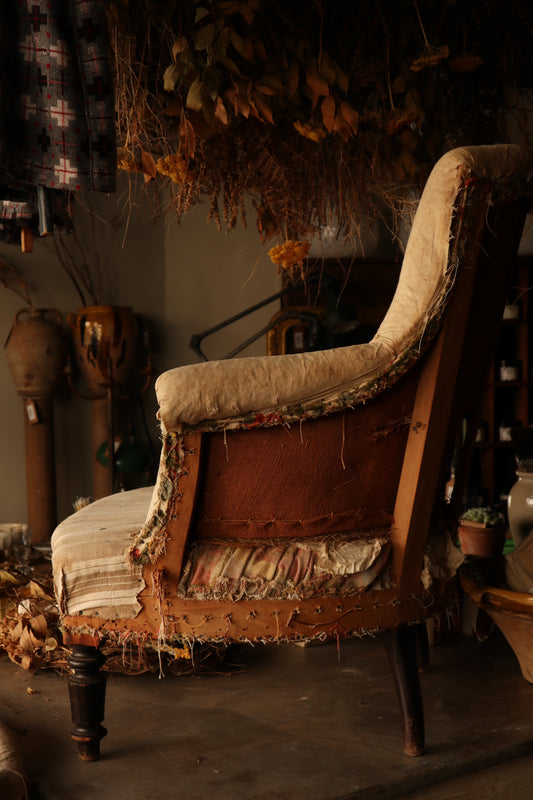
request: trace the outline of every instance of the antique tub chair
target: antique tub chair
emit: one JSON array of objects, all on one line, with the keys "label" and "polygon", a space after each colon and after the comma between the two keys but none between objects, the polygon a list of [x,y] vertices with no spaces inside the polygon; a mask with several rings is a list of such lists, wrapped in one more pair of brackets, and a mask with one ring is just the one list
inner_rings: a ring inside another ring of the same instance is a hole
[{"label": "antique tub chair", "polygon": [[[477,423],[475,412],[488,370],[526,212],[522,188],[533,163],[531,153],[517,146],[485,146],[452,150],[436,164],[423,192],[405,254],[398,286],[387,314],[371,342],[333,350],[198,363],[163,373],[156,383],[163,446],[156,486],[105,497],[64,520],[53,534],[53,572],[65,641],[72,649],[69,683],[75,740],[84,760],[97,759],[103,728],[105,685],[101,644],[130,642],[162,648],[168,642],[301,642],[384,631],[400,700],[405,753],[419,755],[424,747],[423,715],[416,655],[416,625],[449,601],[456,551],[450,542],[455,504],[442,503],[453,447],[466,454],[457,471],[456,486],[466,474],[468,449]],[[466,418],[471,424],[461,449],[456,438]]]}]

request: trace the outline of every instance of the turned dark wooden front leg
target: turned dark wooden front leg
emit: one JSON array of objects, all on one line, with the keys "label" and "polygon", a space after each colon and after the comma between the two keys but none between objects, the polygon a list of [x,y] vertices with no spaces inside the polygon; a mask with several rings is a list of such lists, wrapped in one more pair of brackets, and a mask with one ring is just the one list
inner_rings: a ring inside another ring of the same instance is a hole
[{"label": "turned dark wooden front leg", "polygon": [[100,739],[106,735],[107,731],[101,724],[104,718],[105,704],[106,674],[100,671],[101,666],[105,663],[105,658],[96,647],[74,644],[69,662],[72,672],[68,678],[72,719],[75,727],[71,734],[72,738],[78,745],[79,754],[84,761],[94,761],[99,758],[100,750]]},{"label": "turned dark wooden front leg", "polygon": [[421,755],[424,751],[425,743],[423,705],[420,684],[417,656],[417,625],[402,624],[395,629],[385,632],[385,640],[389,659],[393,672],[402,715],[404,751],[406,755],[413,756]]}]

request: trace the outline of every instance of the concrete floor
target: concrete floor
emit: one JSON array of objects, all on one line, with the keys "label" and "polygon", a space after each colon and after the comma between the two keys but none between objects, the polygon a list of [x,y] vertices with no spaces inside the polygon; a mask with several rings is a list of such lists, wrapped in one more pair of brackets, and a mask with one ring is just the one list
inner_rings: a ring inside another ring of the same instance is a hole
[{"label": "concrete floor", "polygon": [[[237,649],[228,660],[241,665],[242,670],[199,677],[113,674],[108,679],[106,724],[109,734],[102,742],[102,759],[97,763],[83,763],[69,738],[70,720],[66,680],[50,671],[39,671],[32,677],[0,654],[0,721],[10,729],[32,783],[30,797],[36,800],[157,800],[179,798],[195,800],[358,800],[437,797],[428,789],[474,780],[480,793],[440,793],[438,797],[529,800],[533,795],[533,687],[522,679],[514,655],[498,631],[483,643],[454,633],[431,648],[432,668],[421,676],[426,713],[427,755],[413,759],[402,755],[398,707],[384,647],[377,638],[341,642],[339,661],[335,643],[305,648],[288,645]],[[488,789],[490,772],[501,765],[511,772],[520,767],[525,793],[500,794]]]}]

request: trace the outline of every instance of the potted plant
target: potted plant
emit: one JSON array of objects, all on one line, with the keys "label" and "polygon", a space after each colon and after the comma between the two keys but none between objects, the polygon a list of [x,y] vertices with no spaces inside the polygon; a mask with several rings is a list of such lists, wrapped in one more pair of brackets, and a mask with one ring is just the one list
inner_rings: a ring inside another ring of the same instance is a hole
[{"label": "potted plant", "polygon": [[462,515],[459,520],[458,532],[459,542],[462,551],[465,555],[486,557],[502,553],[507,533],[507,524],[504,514],[492,505],[467,509]]}]

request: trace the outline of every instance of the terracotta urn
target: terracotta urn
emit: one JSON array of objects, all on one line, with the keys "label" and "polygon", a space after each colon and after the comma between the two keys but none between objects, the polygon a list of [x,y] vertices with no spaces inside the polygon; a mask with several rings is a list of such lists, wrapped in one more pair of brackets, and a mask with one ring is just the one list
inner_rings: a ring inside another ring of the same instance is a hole
[{"label": "terracotta urn", "polygon": [[51,397],[54,393],[66,363],[67,351],[67,340],[62,327],[62,317],[58,310],[26,307],[19,310],[15,316],[12,327],[5,344],[7,360],[15,386],[19,395],[31,398]]},{"label": "terracotta urn", "polygon": [[67,339],[64,332],[60,313],[54,309],[24,308],[17,312],[5,346],[8,363],[17,392],[23,397],[27,508],[28,522],[33,542],[47,542],[57,522],[56,486],[53,411],[52,398],[66,365],[67,351]]},{"label": "terracotta urn", "polygon": [[104,389],[124,386],[137,370],[141,345],[141,327],[138,319],[130,307],[105,305],[101,306],[87,306],[79,308],[76,314],[69,314],[67,320],[71,329],[76,359],[81,374],[90,390],[96,394]]}]

